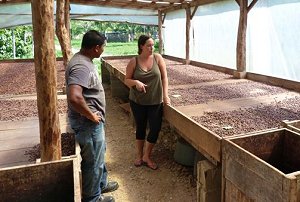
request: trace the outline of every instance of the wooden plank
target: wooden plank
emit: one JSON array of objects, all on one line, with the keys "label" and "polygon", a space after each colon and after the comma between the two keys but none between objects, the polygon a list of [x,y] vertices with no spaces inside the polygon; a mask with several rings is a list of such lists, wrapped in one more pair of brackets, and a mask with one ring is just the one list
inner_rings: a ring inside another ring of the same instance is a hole
[{"label": "wooden plank", "polygon": [[74,167],[75,163],[74,159],[66,159],[68,160],[54,161],[45,163],[33,164],[25,166],[20,166],[8,168],[0,169],[0,195],[2,196],[1,200],[6,201],[55,201],[59,202],[72,201],[80,201],[80,195],[77,194],[75,188],[79,183],[74,176],[79,174],[78,172],[74,173]]},{"label": "wooden plank", "polygon": [[275,86],[279,86],[285,88],[297,91],[298,92],[300,92],[300,83],[299,81],[295,81],[279,78],[274,77],[270,76],[263,75],[252,73],[247,72],[247,77],[245,78],[252,80],[261,82],[268,83]]},{"label": "wooden plank", "polygon": [[[33,117],[35,118],[29,120],[13,121],[6,121],[0,122],[0,141],[6,141],[12,139],[22,138],[22,137],[26,138],[31,137],[35,137],[35,136],[39,137],[39,125],[37,117]],[[62,132],[61,130],[62,133],[71,132],[67,116],[66,114],[62,114],[58,117],[60,117],[60,125]],[[1,149],[1,144],[0,147]]]},{"label": "wooden plank", "polygon": [[0,167],[7,167],[15,165],[24,164],[29,164],[29,157],[27,156],[25,156],[25,151],[29,150],[31,148],[29,147],[27,148],[23,148],[11,150],[3,151],[0,152]]},{"label": "wooden plank", "polygon": [[103,56],[102,58],[102,62],[103,60],[106,64],[108,62],[105,60],[119,59],[127,59],[137,56],[135,55],[127,55],[125,56]]},{"label": "wooden plank", "polygon": [[[277,152],[271,146],[275,147],[279,144],[275,141],[269,141],[267,135],[273,136],[280,135],[286,130],[284,129],[275,129],[265,132],[256,134],[232,137],[223,139],[222,144],[222,158],[223,174],[225,183],[223,184],[225,191],[225,200],[235,197],[231,190],[232,186],[229,184],[233,184],[240,192],[245,197],[257,201],[297,201],[295,196],[297,188],[297,176],[299,173],[294,173],[294,175],[287,175],[260,158],[254,155],[257,150],[261,150],[256,153],[269,153],[263,150],[270,150],[270,152]],[[251,137],[252,136],[260,139],[251,139],[244,144],[242,139]],[[249,152],[248,148],[250,143],[254,144],[252,150],[253,153]],[[261,140],[265,135],[266,137],[265,141]],[[238,145],[234,143],[238,141]],[[257,143],[261,143],[261,145],[257,145]]]},{"label": "wooden plank", "polygon": [[33,117],[31,118],[26,120],[18,121],[1,121],[0,124],[0,134],[1,132],[1,131],[12,130],[18,129],[35,128],[39,128],[38,118],[37,117]]},{"label": "wooden plank", "polygon": [[[32,147],[40,143],[39,135],[38,131],[33,135],[29,136],[27,135],[22,131],[15,131],[19,133],[17,135],[13,134],[8,134],[14,136],[9,139],[4,139],[3,137],[0,141],[0,153],[3,151],[15,149],[20,148]],[[27,133],[28,135],[28,132]]]},{"label": "wooden plank", "polygon": [[118,79],[124,83],[125,81],[125,73],[120,70],[116,68],[114,68],[114,74]]},{"label": "wooden plank", "polygon": [[[230,147],[226,141],[223,145],[223,151],[224,159],[222,166],[226,166],[226,171],[224,175],[226,182],[229,181],[237,187],[247,198],[256,199],[259,201],[279,201],[276,199],[282,200],[282,189],[281,185],[282,179],[282,173],[275,173],[263,162],[258,159],[253,155],[244,153],[239,149]],[[227,186],[225,184],[225,198],[227,198],[226,195],[230,194],[229,190],[226,190]],[[262,194],[260,191],[264,190]]]},{"label": "wooden plank", "polygon": [[200,152],[207,157],[211,158],[215,161],[217,161],[212,163],[220,162],[221,158],[221,138],[206,128],[202,126],[179,111],[171,106],[168,105],[164,107],[164,115],[165,119],[179,131],[184,138]]}]

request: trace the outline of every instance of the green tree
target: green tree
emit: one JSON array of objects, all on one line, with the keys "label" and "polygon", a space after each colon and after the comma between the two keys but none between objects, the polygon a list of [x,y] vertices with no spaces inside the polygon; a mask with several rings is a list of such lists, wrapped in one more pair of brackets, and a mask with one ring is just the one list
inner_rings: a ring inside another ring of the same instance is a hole
[{"label": "green tree", "polygon": [[154,38],[157,32],[157,26],[140,25],[128,23],[118,22],[109,22],[89,21],[82,21],[72,20],[71,22],[71,26],[72,38],[76,39],[80,39],[82,36],[87,30],[94,29],[104,33],[107,32],[122,32],[133,34],[135,39],[136,39],[142,34],[148,34],[150,33]]},{"label": "green tree", "polygon": [[32,27],[30,26],[20,26],[15,28],[7,29],[0,29],[0,59],[9,59],[13,58],[13,34],[14,32],[15,42],[16,54],[16,58],[27,58],[32,57],[32,35]]}]

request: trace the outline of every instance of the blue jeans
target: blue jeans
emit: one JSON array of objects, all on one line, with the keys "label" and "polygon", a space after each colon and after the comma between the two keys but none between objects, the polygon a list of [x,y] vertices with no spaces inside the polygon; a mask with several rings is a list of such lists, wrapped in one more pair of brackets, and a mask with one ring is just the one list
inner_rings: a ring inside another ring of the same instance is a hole
[{"label": "blue jeans", "polygon": [[80,154],[82,159],[81,163],[82,181],[82,202],[96,202],[101,194],[101,187],[105,187],[107,184],[107,171],[105,163],[105,154],[106,148],[104,126],[103,121],[98,124],[91,121],[84,117],[77,118],[79,119],[74,119],[70,118],[70,124],[75,133],[76,139],[80,146],[81,150]]}]

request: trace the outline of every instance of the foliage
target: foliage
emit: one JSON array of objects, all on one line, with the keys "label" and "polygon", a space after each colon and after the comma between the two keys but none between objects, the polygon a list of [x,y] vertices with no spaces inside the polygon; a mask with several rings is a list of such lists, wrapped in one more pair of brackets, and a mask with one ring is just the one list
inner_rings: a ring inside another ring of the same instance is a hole
[{"label": "foliage", "polygon": [[[131,34],[133,37],[133,41],[126,43],[115,43],[109,42],[105,50],[104,55],[132,55],[137,54],[137,43],[136,41],[141,34],[150,34],[155,40],[157,33],[157,27],[151,26],[131,24],[127,23],[111,22],[83,21],[77,21],[71,20],[71,39],[72,49],[74,53],[80,50],[81,42],[84,33],[88,30],[94,29],[99,31],[103,33],[114,32],[118,32]],[[0,59],[10,59],[14,58],[13,53],[13,40],[12,29],[15,36],[16,52],[16,58],[33,58],[33,49],[32,26],[21,26],[10,29],[0,29]],[[62,53],[57,38],[55,39],[56,55],[58,57],[62,57]],[[158,47],[158,43],[155,43],[155,48],[157,52]]]},{"label": "foliage", "polygon": [[25,58],[32,57],[33,48],[32,43],[33,40],[31,36],[32,36],[32,27],[30,26],[21,26],[11,29],[0,29],[0,59],[7,59],[14,58],[13,47],[13,35],[15,39],[15,49],[16,47],[15,53],[15,57],[18,58]]},{"label": "foliage", "polygon": [[76,21],[72,20],[71,23],[71,33],[72,39],[81,39],[83,34],[88,30],[89,30],[93,29],[103,33],[112,32],[114,32],[129,33],[133,35],[135,40],[142,34],[150,34],[155,40],[157,33],[157,27],[154,26],[140,25],[126,23],[116,22],[107,22],[87,21]]}]

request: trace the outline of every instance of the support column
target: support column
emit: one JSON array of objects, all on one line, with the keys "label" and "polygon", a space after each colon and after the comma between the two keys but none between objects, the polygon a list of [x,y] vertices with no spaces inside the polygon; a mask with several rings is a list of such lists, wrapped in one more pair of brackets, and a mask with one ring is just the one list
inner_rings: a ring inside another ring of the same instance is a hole
[{"label": "support column", "polygon": [[42,1],[32,1],[32,19],[33,25],[34,47],[34,57],[36,81],[37,97],[37,103],[39,120],[41,153],[41,162],[57,160],[61,159],[61,136],[58,111],[57,108],[58,103],[57,100],[57,79],[55,50],[54,39],[54,29],[53,0],[44,0]]},{"label": "support column", "polygon": [[187,7],[186,10],[186,62],[184,63],[189,64],[190,62],[190,45],[189,47],[190,43],[190,34],[191,18],[191,12],[190,7]]},{"label": "support column", "polygon": [[246,39],[247,25],[247,21],[248,13],[258,0],[253,0],[249,6],[248,5],[248,0],[236,0],[240,8],[240,12],[239,23],[237,39],[236,56],[237,56],[236,61],[236,66],[237,70],[234,73],[234,77],[242,79],[242,78],[246,78]]},{"label": "support column", "polygon": [[158,28],[159,44],[159,53],[162,54],[163,54],[163,45],[162,30],[162,25],[163,23],[162,16],[163,18],[162,13],[161,11],[158,11]]}]

